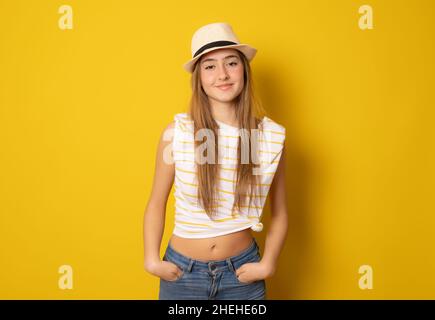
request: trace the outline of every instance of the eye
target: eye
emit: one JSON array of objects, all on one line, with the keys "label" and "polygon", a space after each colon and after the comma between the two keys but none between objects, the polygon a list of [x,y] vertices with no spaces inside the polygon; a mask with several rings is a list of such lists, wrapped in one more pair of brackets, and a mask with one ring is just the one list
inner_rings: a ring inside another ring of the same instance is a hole
[{"label": "eye", "polygon": [[211,69],[208,67],[213,67],[213,65],[210,65],[205,67],[206,70]]},{"label": "eye", "polygon": [[238,64],[237,62],[232,62],[229,64],[234,66]]}]

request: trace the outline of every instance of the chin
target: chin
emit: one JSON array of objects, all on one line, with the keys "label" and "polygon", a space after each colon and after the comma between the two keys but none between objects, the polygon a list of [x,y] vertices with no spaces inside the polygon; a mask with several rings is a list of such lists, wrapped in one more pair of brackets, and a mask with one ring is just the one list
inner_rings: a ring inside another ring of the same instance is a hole
[{"label": "chin", "polygon": [[225,102],[231,101],[237,97],[238,95],[233,92],[230,92],[226,93],[222,93],[215,95],[215,98],[218,100],[223,101],[227,101]]},{"label": "chin", "polygon": [[231,96],[233,97],[219,98],[217,97],[214,99],[220,102],[231,102],[237,97],[233,96],[235,97]]}]

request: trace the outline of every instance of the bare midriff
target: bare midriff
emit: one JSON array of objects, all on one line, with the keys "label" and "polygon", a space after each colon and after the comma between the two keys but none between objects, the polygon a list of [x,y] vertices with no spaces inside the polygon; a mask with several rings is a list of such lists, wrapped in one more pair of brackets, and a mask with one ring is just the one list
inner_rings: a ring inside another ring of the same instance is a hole
[{"label": "bare midriff", "polygon": [[217,237],[196,239],[179,237],[173,234],[171,238],[170,243],[173,249],[181,254],[196,260],[207,262],[213,260],[222,260],[237,255],[247,249],[253,243],[253,238],[250,227],[246,229],[229,234]]}]

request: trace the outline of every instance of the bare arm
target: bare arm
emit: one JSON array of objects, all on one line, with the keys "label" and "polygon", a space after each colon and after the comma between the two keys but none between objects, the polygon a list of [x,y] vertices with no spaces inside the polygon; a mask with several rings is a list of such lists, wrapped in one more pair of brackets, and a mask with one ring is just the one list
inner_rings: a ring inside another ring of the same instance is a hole
[{"label": "bare arm", "polygon": [[[175,170],[172,155],[172,134],[174,126],[174,121],[165,128],[161,135],[157,151],[155,169],[154,179],[151,193],[144,215],[144,266],[147,271],[153,273],[160,262],[160,248],[165,224],[166,206],[168,197],[174,180]],[[164,158],[164,152],[166,155]]]},{"label": "bare arm", "polygon": [[270,191],[271,208],[272,216],[271,223],[266,237],[265,248],[261,263],[264,264],[267,270],[268,277],[271,277],[275,272],[277,265],[278,258],[284,244],[288,228],[288,217],[286,201],[285,170],[285,148],[284,146],[275,176],[272,183]]},{"label": "bare arm", "polygon": [[256,263],[246,263],[236,270],[236,274],[239,280],[243,282],[248,282],[261,279],[265,279],[273,276],[277,267],[277,262],[287,235],[288,223],[288,219],[286,203],[285,176],[285,149],[283,149],[278,167],[273,180],[269,194],[271,202],[272,219],[266,238],[265,248],[263,256],[260,262]]}]

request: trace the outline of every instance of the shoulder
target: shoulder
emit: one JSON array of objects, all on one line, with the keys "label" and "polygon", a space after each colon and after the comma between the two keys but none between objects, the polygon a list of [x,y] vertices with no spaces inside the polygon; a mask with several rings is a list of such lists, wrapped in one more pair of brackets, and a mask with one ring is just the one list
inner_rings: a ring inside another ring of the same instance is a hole
[{"label": "shoulder", "polygon": [[174,130],[176,122],[174,121],[172,121],[167,124],[166,125],[163,129],[162,135],[169,135],[169,133],[173,130]]},{"label": "shoulder", "polygon": [[171,121],[165,128],[164,130],[166,131],[167,130],[174,129],[175,125],[175,121]]},{"label": "shoulder", "polygon": [[161,133],[160,140],[161,142],[164,146],[172,142],[173,138],[173,133],[175,126],[175,121],[172,121],[164,127]]},{"label": "shoulder", "polygon": [[189,122],[190,118],[188,113],[177,113],[173,116],[173,120],[169,123],[167,124],[163,130],[163,132],[167,132],[166,131],[175,129],[176,126],[181,123],[181,124],[185,124]]},{"label": "shoulder", "polygon": [[170,141],[172,141],[174,131],[180,118],[180,114],[176,114],[173,118],[173,120],[166,124],[163,129],[161,135],[161,140],[169,142]]}]

